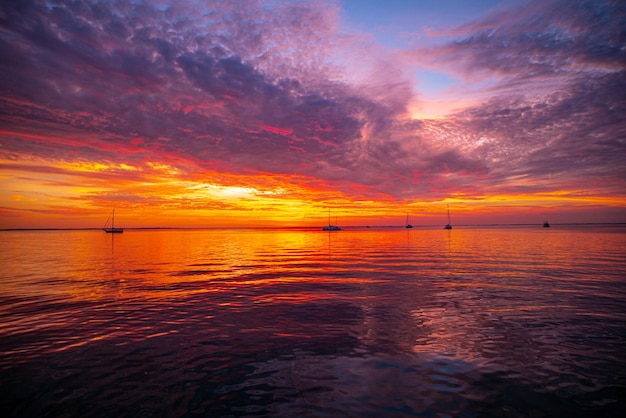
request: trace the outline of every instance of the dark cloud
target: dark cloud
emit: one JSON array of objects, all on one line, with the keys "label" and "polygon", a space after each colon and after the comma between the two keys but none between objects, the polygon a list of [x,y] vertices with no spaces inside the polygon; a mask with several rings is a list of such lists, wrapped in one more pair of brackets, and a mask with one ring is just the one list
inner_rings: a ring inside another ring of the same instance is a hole
[{"label": "dark cloud", "polygon": [[[0,118],[4,131],[0,152],[8,156],[31,156],[68,161],[93,161],[138,164],[148,161],[168,161],[180,168],[198,169],[217,166],[232,173],[258,172],[300,176],[320,181],[357,198],[388,196],[397,199],[439,198],[463,189],[485,194],[496,188],[512,188],[519,177],[560,179],[561,183],[587,177],[590,184],[626,174],[618,156],[623,155],[624,139],[624,8],[619,2],[531,2],[526,9],[503,11],[457,29],[458,41],[428,52],[437,62],[455,62],[464,73],[496,74],[502,78],[492,100],[440,121],[408,121],[402,117],[412,96],[411,85],[391,64],[383,65],[376,82],[355,86],[336,81],[328,51],[336,34],[324,7],[300,2],[269,9],[254,1],[228,2],[141,2],[95,1],[6,1],[0,12]],[[533,82],[560,86],[542,94],[509,96],[510,89]]]},{"label": "dark cloud", "polygon": [[[621,1],[530,1],[515,9],[497,9],[482,20],[466,24],[448,33],[458,37],[457,41],[435,48],[420,51],[421,55],[440,63],[450,63],[449,69],[470,78],[487,80],[492,98],[429,126],[430,135],[455,143],[454,150],[439,155],[443,161],[456,161],[455,155],[461,155],[473,162],[474,184],[480,191],[492,193],[527,192],[548,192],[566,189],[585,189],[593,193],[623,194],[626,165],[623,161],[626,141],[626,123],[622,116],[626,110],[626,55],[626,8]],[[463,179],[457,179],[456,184],[464,185]]]},{"label": "dark cloud", "polygon": [[[626,74],[617,73],[596,77],[587,77],[572,80],[563,90],[535,100],[521,98],[495,99],[483,106],[470,109],[451,118],[459,132],[464,131],[474,139],[468,152],[481,161],[488,162],[491,172],[488,182],[514,186],[516,177],[523,176],[527,181],[532,180],[546,191],[550,191],[556,183],[570,187],[596,188],[604,185],[606,192],[621,193],[625,183],[613,179],[626,179],[626,165],[623,160],[626,150],[626,122],[622,116],[626,110],[626,102],[620,93],[626,89]],[[541,183],[551,178],[554,183]]]},{"label": "dark cloud", "polygon": [[[198,161],[224,161],[236,172],[252,169],[280,173],[301,173],[306,166],[310,175],[341,179],[375,167],[364,166],[370,159],[355,154],[351,144],[360,139],[362,126],[369,123],[379,134],[397,110],[349,92],[346,86],[327,84],[321,89],[311,88],[311,81],[269,77],[232,49],[252,36],[258,44],[260,25],[251,21],[231,32],[232,22],[241,23],[244,18],[236,10],[204,23],[210,27],[202,34],[188,35],[199,26],[192,22],[172,21],[173,12],[142,4],[113,3],[109,11],[99,3],[69,2],[51,6],[37,2],[27,7],[7,7],[3,24],[10,35],[3,38],[4,51],[14,60],[2,64],[6,76],[0,86],[4,96],[3,117],[16,125],[28,120],[52,136],[61,135],[70,126],[85,135],[93,135],[101,141],[91,140],[92,154],[100,152],[105,160],[113,157],[101,143],[112,141],[123,147],[133,138],[142,138],[144,150],[152,152],[175,153]],[[291,138],[261,127],[269,125],[289,130]],[[8,143],[7,150],[25,152],[30,144],[23,143],[14,149]],[[52,148],[33,149],[31,153],[45,152],[51,158]],[[72,141],[62,140],[55,145],[77,145]],[[382,153],[393,145],[382,144]],[[311,16],[307,7],[300,14]],[[58,158],[67,158],[60,149]]]},{"label": "dark cloud", "polygon": [[578,0],[574,1],[566,0],[546,1],[530,1],[516,9],[498,10],[482,20],[464,25],[450,32],[461,39],[431,52],[435,59],[454,63],[468,75],[483,74],[510,78],[509,83],[549,76],[558,77],[568,73],[577,73],[583,71],[622,71],[626,69],[626,8],[622,2],[607,0],[596,1]]}]

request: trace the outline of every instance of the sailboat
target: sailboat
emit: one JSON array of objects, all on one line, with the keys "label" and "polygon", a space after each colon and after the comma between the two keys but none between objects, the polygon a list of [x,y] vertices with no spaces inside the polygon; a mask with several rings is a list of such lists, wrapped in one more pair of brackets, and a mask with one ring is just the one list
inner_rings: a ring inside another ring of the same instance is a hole
[{"label": "sailboat", "polygon": [[452,229],[450,217],[449,205],[447,206],[448,218],[448,222],[445,226],[444,229],[450,230]]},{"label": "sailboat", "polygon": [[[114,223],[114,211],[113,209],[112,213],[107,220],[103,228],[103,230],[107,233],[123,233],[123,228],[115,228]],[[109,228],[109,221],[111,222]]]},{"label": "sailboat", "polygon": [[543,226],[545,228],[550,227],[550,225],[548,221],[544,221]]},{"label": "sailboat", "polygon": [[406,224],[405,228],[408,229],[414,228],[413,227],[409,222],[409,215],[407,212]]},{"label": "sailboat", "polygon": [[330,209],[329,207],[328,220],[328,226],[325,226],[321,229],[324,231],[340,231],[341,229],[340,227],[335,225],[331,225],[330,214]]}]

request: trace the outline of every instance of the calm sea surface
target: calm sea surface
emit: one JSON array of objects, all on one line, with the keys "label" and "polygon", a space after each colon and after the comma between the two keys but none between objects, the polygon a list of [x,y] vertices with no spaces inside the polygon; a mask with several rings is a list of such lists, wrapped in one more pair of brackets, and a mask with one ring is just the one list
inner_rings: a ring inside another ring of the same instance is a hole
[{"label": "calm sea surface", "polygon": [[119,236],[96,231],[0,231],[0,415],[17,417],[264,416],[392,417],[397,416],[528,417],[617,416],[626,409],[626,226],[558,226],[548,227],[427,229],[356,229],[330,233],[319,230],[127,230]]}]

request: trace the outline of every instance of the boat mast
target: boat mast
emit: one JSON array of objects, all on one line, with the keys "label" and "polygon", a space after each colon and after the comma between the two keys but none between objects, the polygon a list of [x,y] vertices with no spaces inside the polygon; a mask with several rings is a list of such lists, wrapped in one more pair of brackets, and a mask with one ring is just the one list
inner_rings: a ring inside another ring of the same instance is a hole
[{"label": "boat mast", "polygon": [[444,228],[444,229],[448,230],[452,229],[450,216],[449,205],[447,205],[448,218],[448,222]]}]

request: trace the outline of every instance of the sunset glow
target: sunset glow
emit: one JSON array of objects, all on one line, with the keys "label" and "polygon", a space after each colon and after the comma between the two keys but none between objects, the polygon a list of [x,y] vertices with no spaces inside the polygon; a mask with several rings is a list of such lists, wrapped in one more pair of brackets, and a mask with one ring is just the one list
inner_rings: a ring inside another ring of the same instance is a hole
[{"label": "sunset glow", "polygon": [[113,208],[122,227],[239,227],[270,226],[317,227],[326,224],[329,207],[341,226],[402,225],[408,212],[414,225],[444,225],[449,204],[456,224],[608,222],[626,222],[626,46],[622,35],[626,9],[619,1],[449,1],[433,7],[429,2],[291,1],[268,0],[160,2],[86,0],[81,2],[61,1],[6,2],[0,10],[0,228],[100,228]]}]

